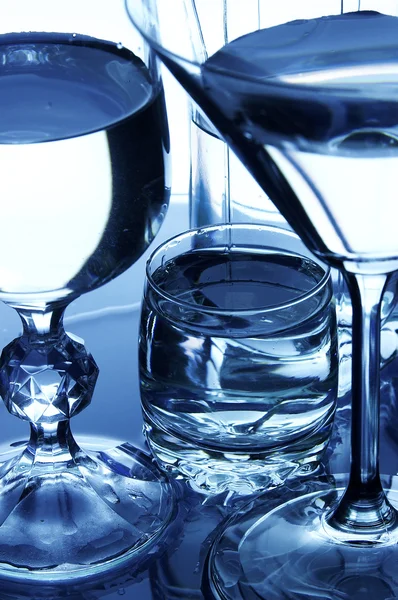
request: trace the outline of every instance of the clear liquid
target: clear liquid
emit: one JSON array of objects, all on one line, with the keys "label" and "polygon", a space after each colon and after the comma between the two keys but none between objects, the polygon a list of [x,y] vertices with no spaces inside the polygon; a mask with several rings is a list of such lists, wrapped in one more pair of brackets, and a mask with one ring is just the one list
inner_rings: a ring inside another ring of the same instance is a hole
[{"label": "clear liquid", "polygon": [[110,43],[82,36],[38,33],[0,36],[0,257],[0,295],[3,300],[21,305],[57,300],[69,295],[75,296],[99,286],[121,273],[140,257],[155,236],[167,209],[169,193],[166,175],[168,136],[161,85],[134,53]]},{"label": "clear liquid", "polygon": [[395,232],[395,219],[390,219],[396,204],[396,175],[398,164],[398,18],[366,11],[294,22],[254,32],[235,40],[220,50],[204,64],[199,85],[196,89],[196,99],[291,225],[311,248],[322,255],[354,260],[398,257],[398,239]]},{"label": "clear liquid", "polygon": [[286,254],[257,254],[242,252],[227,253],[197,250],[172,259],[154,272],[153,279],[158,287],[185,304],[167,301],[147,284],[142,311],[140,343],[140,378],[144,417],[148,423],[180,439],[203,448],[216,448],[229,452],[256,452],[277,449],[308,436],[329,420],[334,411],[337,385],[337,362],[334,306],[331,302],[331,287],[293,306],[265,313],[260,311],[292,302],[313,288],[323,276],[323,270],[310,260]]}]

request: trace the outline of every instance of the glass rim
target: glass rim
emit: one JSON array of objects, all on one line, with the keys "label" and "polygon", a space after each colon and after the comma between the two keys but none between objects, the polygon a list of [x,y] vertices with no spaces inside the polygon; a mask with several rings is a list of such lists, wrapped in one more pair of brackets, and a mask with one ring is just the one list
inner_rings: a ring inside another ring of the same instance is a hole
[{"label": "glass rim", "polygon": [[[331,278],[331,268],[309,250],[307,252],[313,256],[306,256],[302,253],[281,248],[274,248],[278,253],[283,255],[300,257],[315,262],[314,258],[318,260],[324,272],[320,280],[308,291],[297,297],[293,300],[269,307],[245,309],[229,309],[199,306],[188,301],[180,299],[164,290],[154,281],[152,276],[156,269],[151,274],[151,267],[155,259],[184,239],[192,238],[199,234],[204,234],[210,232],[221,232],[228,229],[254,231],[275,232],[296,239],[302,243],[304,248],[306,248],[300,237],[293,231],[273,225],[246,223],[232,223],[230,224],[218,224],[189,229],[170,238],[161,243],[151,254],[146,262],[146,282],[162,298],[178,306],[191,309],[194,307],[197,312],[209,314],[224,315],[231,314],[235,315],[268,314],[293,307],[317,295],[329,282]],[[270,254],[265,246],[256,245],[257,250],[264,250],[264,254]],[[245,247],[242,243],[239,247]]]},{"label": "glass rim", "polygon": [[[332,86],[327,87],[314,84],[308,84],[304,85],[299,83],[291,84],[280,82],[259,76],[249,74],[230,70],[224,67],[207,65],[208,71],[217,74],[233,79],[263,84],[266,83],[269,88],[281,91],[288,89],[290,94],[293,87],[296,93],[308,94],[308,92],[321,92],[326,90],[327,95],[338,96],[345,94],[351,96],[356,96],[349,87],[343,86],[336,88]],[[131,21],[140,34],[159,57],[162,61],[162,54],[172,58],[176,62],[185,63],[200,70],[207,60],[199,61],[185,56],[163,45],[157,40],[155,36],[149,35],[135,18],[129,6],[129,0],[124,0],[126,12]],[[213,56],[228,44],[223,44],[218,50],[208,57]],[[254,29],[238,37],[243,37],[258,30]]]}]

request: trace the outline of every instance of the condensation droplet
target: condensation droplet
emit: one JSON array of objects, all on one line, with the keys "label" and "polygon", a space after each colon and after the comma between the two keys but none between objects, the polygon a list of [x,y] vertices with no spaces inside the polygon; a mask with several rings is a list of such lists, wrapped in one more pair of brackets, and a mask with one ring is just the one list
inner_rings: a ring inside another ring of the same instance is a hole
[{"label": "condensation droplet", "polygon": [[121,50],[123,48],[123,44],[120,42],[118,43],[117,44],[117,49]]},{"label": "condensation droplet", "polygon": [[113,488],[110,485],[106,484],[103,487],[102,491],[104,499],[113,504],[116,504],[120,502],[120,499]]}]

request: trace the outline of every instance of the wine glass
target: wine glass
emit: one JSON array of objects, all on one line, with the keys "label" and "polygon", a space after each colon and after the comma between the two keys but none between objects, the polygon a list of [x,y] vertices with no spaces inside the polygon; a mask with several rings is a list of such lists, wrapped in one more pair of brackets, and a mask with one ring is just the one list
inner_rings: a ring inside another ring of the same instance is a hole
[{"label": "wine glass", "polygon": [[[0,461],[0,576],[4,578],[52,582],[94,576],[139,557],[162,532],[174,513],[171,488],[143,454],[128,444],[92,440],[84,450],[76,444],[68,422],[89,404],[98,374],[96,363],[79,338],[65,333],[62,322],[63,311],[72,300],[120,275],[142,255],[156,234],[168,207],[169,189],[167,175],[168,133],[162,85],[153,53],[127,19],[122,1],[108,0],[81,2],[70,0],[62,8],[49,0],[16,0],[0,6],[0,184],[1,206],[0,235],[0,299],[18,311],[23,323],[23,334],[4,349],[0,361],[0,392],[10,413],[30,423],[31,435],[27,446],[16,443],[2,450]],[[108,398],[118,411],[117,398]]]},{"label": "wine glass", "polygon": [[[394,212],[398,161],[398,106],[397,101],[398,23],[396,3],[382,0],[335,0],[259,2],[259,20],[253,24],[247,17],[247,4],[236,0],[126,0],[127,9],[134,23],[257,180],[310,249],[342,272],[349,289],[353,307],[351,471],[348,484],[317,481],[293,485],[274,496],[264,496],[263,503],[238,515],[219,536],[209,558],[208,589],[216,598],[229,599],[377,598],[383,600],[397,595],[398,529],[397,494],[389,479],[382,486],[378,463],[379,445],[379,379],[380,309],[383,290],[396,288],[394,274],[398,266],[398,242]],[[239,15],[238,28],[224,29],[222,45],[212,46],[212,33],[226,13]]]}]

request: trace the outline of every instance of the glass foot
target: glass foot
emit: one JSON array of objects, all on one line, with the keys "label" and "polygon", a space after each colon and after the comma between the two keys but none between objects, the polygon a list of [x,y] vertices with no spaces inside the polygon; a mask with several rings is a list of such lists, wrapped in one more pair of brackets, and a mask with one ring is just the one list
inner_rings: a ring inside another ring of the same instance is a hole
[{"label": "glass foot", "polygon": [[[220,600],[312,600],[321,598],[325,600],[365,600],[372,598],[379,600],[389,600],[398,597],[398,572],[396,568],[398,557],[398,539],[387,540],[382,544],[367,547],[334,542],[324,532],[321,514],[337,501],[345,489],[341,477],[334,488],[325,479],[305,483],[295,482],[286,489],[264,495],[231,519],[215,541],[209,556],[204,581],[205,597]],[[392,477],[383,483],[389,499],[394,506],[398,506],[398,479]]]},{"label": "glass foot", "polygon": [[89,438],[82,442],[84,450],[78,447],[67,464],[62,461],[57,465],[56,457],[50,455],[47,469],[42,456],[40,465],[31,461],[29,444],[14,444],[0,449],[0,578],[39,581],[67,581],[99,574],[118,567],[129,561],[146,556],[174,515],[174,496],[171,484],[157,471],[150,458],[129,444]]}]

